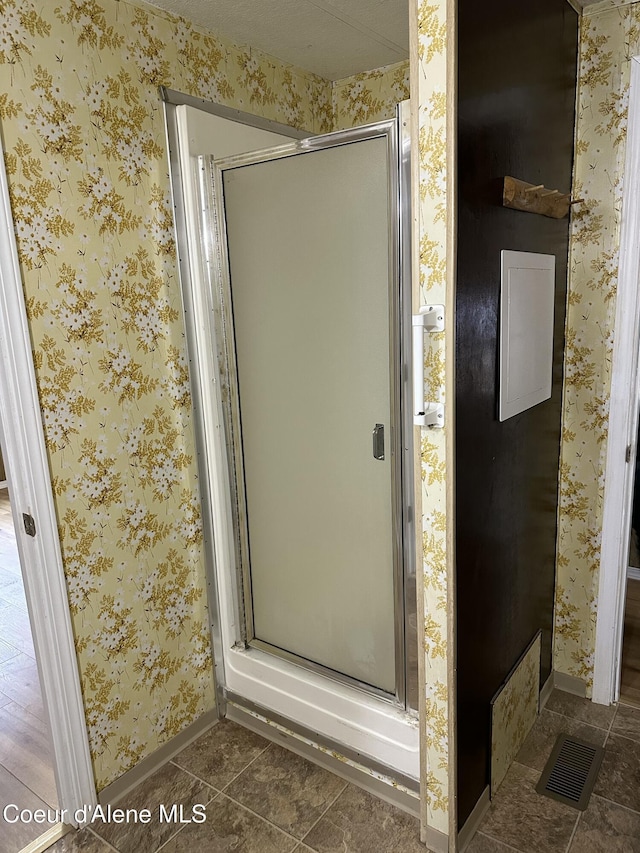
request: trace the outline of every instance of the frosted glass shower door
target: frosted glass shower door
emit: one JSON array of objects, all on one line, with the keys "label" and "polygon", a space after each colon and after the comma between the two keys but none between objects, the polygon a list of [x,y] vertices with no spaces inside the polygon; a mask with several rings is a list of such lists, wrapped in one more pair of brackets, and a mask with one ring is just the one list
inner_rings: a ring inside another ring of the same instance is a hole
[{"label": "frosted glass shower door", "polygon": [[[390,288],[393,272],[388,137],[378,137],[283,155],[264,154],[256,161],[222,169],[238,391],[247,540],[245,596],[249,643],[324,667],[391,694],[396,693],[396,619],[394,573]],[[374,458],[374,431],[377,427],[379,457],[384,433],[384,458]]]}]

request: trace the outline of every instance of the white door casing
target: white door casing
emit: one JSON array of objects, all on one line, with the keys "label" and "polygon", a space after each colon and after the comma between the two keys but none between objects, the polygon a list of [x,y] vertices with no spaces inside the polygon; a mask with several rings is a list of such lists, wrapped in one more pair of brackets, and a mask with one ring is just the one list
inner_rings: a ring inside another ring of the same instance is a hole
[{"label": "white door casing", "polygon": [[601,552],[595,645],[593,701],[607,705],[619,699],[628,555],[634,482],[640,391],[638,380],[638,361],[640,334],[640,201],[640,56],[631,60],[631,76],[627,133],[614,342],[605,477]]},{"label": "white door casing", "polygon": [[[75,825],[74,812],[82,807],[96,805],[97,799],[69,607],[31,346],[4,160],[0,150],[0,390],[0,427],[18,547],[45,710],[49,723],[60,808],[66,810],[65,822]],[[35,520],[35,536],[26,535],[23,512]]]}]

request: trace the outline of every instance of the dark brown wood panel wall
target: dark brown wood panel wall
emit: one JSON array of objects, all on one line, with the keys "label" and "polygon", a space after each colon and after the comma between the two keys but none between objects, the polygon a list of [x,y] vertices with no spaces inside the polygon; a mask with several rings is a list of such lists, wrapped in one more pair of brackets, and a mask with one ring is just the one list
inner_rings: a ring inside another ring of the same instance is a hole
[{"label": "dark brown wood panel wall", "polygon": [[[550,673],[554,583],[562,370],[569,222],[500,207],[501,178],[507,175],[562,191],[571,189],[578,29],[577,15],[565,0],[459,0],[458,107],[458,230],[456,356],[456,475],[458,730],[459,819],[462,826],[490,779],[490,700],[538,629],[543,629],[542,682]],[[556,291],[553,398],[500,424],[497,418],[498,336],[500,281],[500,252],[505,249],[556,255]]]}]

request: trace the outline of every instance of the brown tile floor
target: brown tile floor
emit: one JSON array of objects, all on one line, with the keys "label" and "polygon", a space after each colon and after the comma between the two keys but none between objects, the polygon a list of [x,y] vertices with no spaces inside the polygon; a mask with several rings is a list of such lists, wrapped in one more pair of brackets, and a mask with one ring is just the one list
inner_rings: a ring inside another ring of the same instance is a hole
[{"label": "brown tile floor", "polygon": [[[0,814],[7,803],[16,803],[28,809],[44,808],[57,805],[57,795],[43,706],[20,567],[7,491],[3,488],[0,492]],[[34,824],[7,824],[3,821],[0,830],[0,853],[14,853],[41,834],[42,827]]]},{"label": "brown tile floor", "polygon": [[[149,809],[154,817],[150,824],[98,824],[69,835],[52,847],[52,853],[155,853],[159,850],[168,853],[309,853],[424,853],[417,820],[294,754],[233,723],[222,721],[143,783],[119,805],[123,808]],[[640,709],[624,706],[606,708],[555,690],[504,781],[466,853],[640,853]],[[560,730],[605,747],[605,758],[588,808],[584,813],[536,794],[535,786]],[[185,819],[197,803],[206,807],[206,822],[181,825],[159,820],[160,806],[182,805]]]},{"label": "brown tile floor", "polygon": [[[67,836],[50,848],[51,853],[106,853],[113,850],[124,853],[201,853],[302,853],[310,850],[325,853],[424,853],[425,847],[420,843],[418,820],[289,751],[232,722],[221,721],[138,787],[119,805],[123,808],[150,810],[154,818],[150,824],[96,824]],[[182,805],[185,818],[193,816],[192,808],[198,803],[206,807],[206,821],[183,825],[159,821],[161,803],[167,809],[175,804]]]},{"label": "brown tile floor", "polygon": [[[559,691],[554,691],[512,766],[466,853],[640,853],[640,709],[623,705],[607,708]],[[605,746],[605,756],[587,811],[581,812],[537,794],[535,787],[559,732],[567,732],[586,741]]]}]

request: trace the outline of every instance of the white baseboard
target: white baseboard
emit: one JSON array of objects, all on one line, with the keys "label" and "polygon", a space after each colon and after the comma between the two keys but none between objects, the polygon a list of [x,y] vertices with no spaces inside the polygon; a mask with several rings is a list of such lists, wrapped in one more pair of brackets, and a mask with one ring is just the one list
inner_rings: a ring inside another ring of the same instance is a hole
[{"label": "white baseboard", "polygon": [[552,669],[552,671],[542,687],[539,696],[539,711],[542,711],[546,704],[555,686],[555,673]]},{"label": "white baseboard", "polygon": [[421,841],[427,846],[427,850],[433,853],[449,853],[450,848],[449,843],[449,836],[431,827],[427,827],[425,832],[421,833]]},{"label": "white baseboard", "polygon": [[101,805],[112,805],[116,803],[180,752],[218,722],[217,710],[214,708],[204,714],[179,734],[164,744],[156,751],[140,761],[137,765],[100,791],[98,795],[98,800]]},{"label": "white baseboard", "polygon": [[464,853],[479,827],[491,803],[490,786],[487,785],[467,820],[458,835],[458,853]]},{"label": "white baseboard", "polygon": [[554,679],[554,687],[565,692],[578,696],[582,698],[586,698],[586,685],[580,678],[556,671],[553,675]]}]

